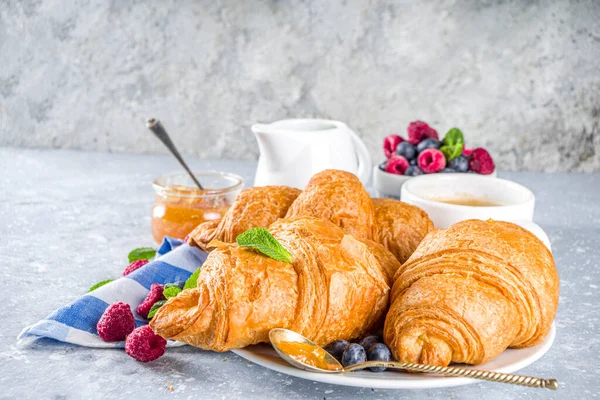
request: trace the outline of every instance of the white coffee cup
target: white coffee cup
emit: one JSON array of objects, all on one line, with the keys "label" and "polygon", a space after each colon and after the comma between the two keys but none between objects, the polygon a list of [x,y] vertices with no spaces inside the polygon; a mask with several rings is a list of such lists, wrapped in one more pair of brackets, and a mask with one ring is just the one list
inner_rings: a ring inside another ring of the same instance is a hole
[{"label": "white coffee cup", "polygon": [[[437,228],[446,228],[457,222],[469,219],[490,219],[513,222],[532,232],[550,248],[550,243],[548,237],[540,226],[532,222],[535,203],[535,196],[529,189],[517,183],[508,180],[473,174],[448,173],[417,176],[404,183],[401,189],[401,201],[417,206],[426,212]],[[441,201],[450,199],[455,200],[468,198],[480,200],[496,204],[492,206],[477,206],[453,204]]]}]

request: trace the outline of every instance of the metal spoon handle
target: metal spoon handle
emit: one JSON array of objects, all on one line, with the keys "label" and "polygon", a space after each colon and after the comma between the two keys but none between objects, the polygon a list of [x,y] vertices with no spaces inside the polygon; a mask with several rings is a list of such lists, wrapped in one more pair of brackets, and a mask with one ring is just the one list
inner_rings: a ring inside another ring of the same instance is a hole
[{"label": "metal spoon handle", "polygon": [[159,120],[152,118],[147,121],[147,125],[148,129],[152,131],[157,138],[168,148],[173,155],[179,162],[189,175],[199,189],[204,190],[204,189],[200,183],[193,174],[185,162],[170,138],[168,134]]},{"label": "metal spoon handle", "polygon": [[558,381],[555,379],[545,379],[534,377],[497,372],[456,367],[445,367],[410,363],[396,362],[389,362],[370,361],[343,368],[345,373],[370,367],[381,367],[394,368],[420,372],[440,374],[441,375],[466,377],[476,379],[531,387],[546,388],[554,390],[558,389]]}]

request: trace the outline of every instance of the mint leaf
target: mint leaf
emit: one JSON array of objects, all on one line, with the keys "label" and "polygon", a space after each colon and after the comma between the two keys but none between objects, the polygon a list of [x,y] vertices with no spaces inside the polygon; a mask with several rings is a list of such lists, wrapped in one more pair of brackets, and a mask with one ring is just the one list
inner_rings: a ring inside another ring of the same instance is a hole
[{"label": "mint leaf", "polygon": [[188,279],[185,283],[184,287],[184,291],[186,289],[194,288],[197,286],[197,282],[199,274],[200,274],[201,268],[198,268]]},{"label": "mint leaf", "polygon": [[161,307],[168,301],[164,300],[160,300],[155,303],[152,306],[148,314],[148,319],[152,319],[155,315],[160,307]]},{"label": "mint leaf", "polygon": [[156,254],[156,250],[152,248],[137,248],[133,250],[128,254],[128,258],[130,263],[137,260],[149,260],[153,258]]},{"label": "mint leaf", "polygon": [[449,146],[464,145],[464,136],[462,132],[457,128],[451,128],[446,134],[446,135],[443,141],[443,144]]},{"label": "mint leaf", "polygon": [[464,145],[464,136],[462,132],[457,128],[452,128],[447,132],[440,150],[444,155],[447,161],[448,162],[457,157],[461,155]]},{"label": "mint leaf", "polygon": [[167,299],[177,296],[178,293],[182,291],[182,289],[176,286],[168,286],[170,287],[165,287],[163,291],[163,296]]},{"label": "mint leaf", "polygon": [[271,234],[266,228],[252,228],[238,236],[236,240],[239,245],[243,247],[248,247],[256,250],[269,257],[279,261],[290,263],[292,262],[292,256]]},{"label": "mint leaf", "polygon": [[99,282],[95,284],[89,288],[88,293],[93,291],[115,280],[111,279],[108,279]]},{"label": "mint leaf", "polygon": [[462,154],[463,147],[463,143],[459,145],[451,146],[445,146],[445,145],[440,148],[440,150],[444,155],[447,161],[448,162]]}]

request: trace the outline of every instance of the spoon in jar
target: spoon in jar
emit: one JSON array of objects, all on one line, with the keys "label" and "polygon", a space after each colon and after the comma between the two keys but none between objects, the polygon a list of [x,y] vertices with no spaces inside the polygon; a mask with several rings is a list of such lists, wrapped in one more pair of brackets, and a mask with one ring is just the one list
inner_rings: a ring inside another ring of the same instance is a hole
[{"label": "spoon in jar", "polygon": [[450,376],[457,376],[470,378],[518,385],[556,390],[559,386],[556,379],[544,379],[535,377],[456,367],[446,367],[390,361],[369,361],[356,364],[344,368],[340,362],[324,349],[300,334],[287,329],[277,328],[269,331],[269,337],[272,345],[279,355],[290,364],[298,368],[313,372],[328,373],[343,373],[373,367],[379,367],[392,368]]},{"label": "spoon in jar", "polygon": [[193,174],[189,167],[185,162],[170,138],[170,137],[159,120],[152,118],[147,121],[147,125],[148,129],[152,131],[155,136],[161,141],[179,162],[189,175],[193,181],[201,191],[205,189],[203,187]]}]

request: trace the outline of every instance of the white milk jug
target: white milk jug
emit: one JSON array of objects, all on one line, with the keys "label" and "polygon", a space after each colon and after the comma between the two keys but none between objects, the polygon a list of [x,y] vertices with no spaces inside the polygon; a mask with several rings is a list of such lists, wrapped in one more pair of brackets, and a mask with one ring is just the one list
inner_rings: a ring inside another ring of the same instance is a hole
[{"label": "white milk jug", "polygon": [[355,174],[365,186],[370,178],[371,159],[366,147],[359,137],[342,122],[319,119],[288,119],[266,124],[254,124],[251,128],[258,142],[260,153],[255,179],[255,186],[276,185],[284,185],[303,189],[313,175],[326,169],[335,169],[344,170]]}]

